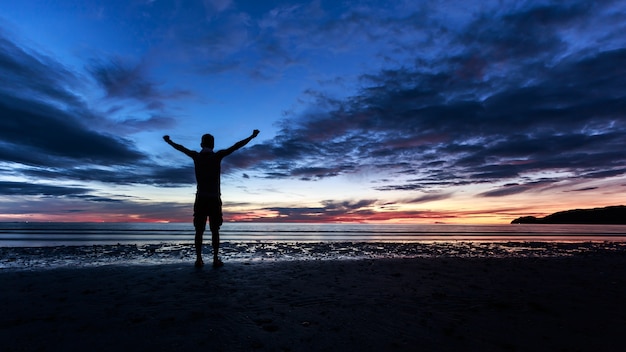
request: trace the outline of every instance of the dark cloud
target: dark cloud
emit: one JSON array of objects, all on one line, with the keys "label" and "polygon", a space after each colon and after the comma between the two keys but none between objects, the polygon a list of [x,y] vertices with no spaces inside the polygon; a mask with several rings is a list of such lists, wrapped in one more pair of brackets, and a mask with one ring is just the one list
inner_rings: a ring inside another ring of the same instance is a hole
[{"label": "dark cloud", "polygon": [[[254,221],[262,221],[275,222],[278,216],[281,221],[292,222],[326,222],[349,221],[353,222],[366,221],[386,221],[394,219],[405,219],[433,221],[437,221],[443,219],[452,219],[458,217],[466,217],[475,215],[476,213],[469,211],[464,212],[446,211],[441,212],[433,211],[402,211],[388,205],[398,204],[397,203],[385,204],[372,200],[362,200],[358,201],[324,201],[322,207],[276,207],[263,209],[272,212],[272,216],[255,218]],[[520,209],[512,208],[510,209],[494,209],[492,213],[501,213]]]},{"label": "dark cloud", "polygon": [[538,4],[512,12],[493,17],[490,13],[485,13],[470,25],[465,33],[459,37],[460,43],[467,45],[477,50],[473,54],[500,62],[507,61],[511,59],[536,61],[537,60],[550,60],[555,52],[567,49],[566,45],[560,35],[560,31],[564,28],[577,25],[580,20],[592,13],[593,5],[586,1],[555,4]]},{"label": "dark cloud", "polygon": [[[54,60],[18,46],[0,33],[0,76],[6,78],[5,84],[0,87],[0,161],[30,166],[20,171],[23,175],[48,180],[60,179],[82,181],[97,181],[116,184],[143,183],[165,185],[187,185],[193,183],[193,173],[189,167],[181,168],[159,167],[149,160],[148,156],[137,149],[132,141],[123,137],[123,133],[141,131],[172,126],[173,119],[156,113],[147,119],[127,118],[121,122],[112,122],[87,107],[79,97],[72,93],[76,87],[81,85],[78,74],[66,69]],[[99,67],[96,71],[101,77],[108,90],[109,95],[150,101],[165,97],[155,85],[142,78],[140,70],[133,71],[114,65],[114,69]],[[115,133],[106,133],[107,129]]]},{"label": "dark cloud", "polygon": [[535,181],[529,181],[523,184],[519,183],[512,183],[506,184],[496,189],[479,194],[479,196],[486,197],[499,197],[522,193],[532,191],[536,192],[540,192],[555,186],[553,185],[557,182],[561,180],[557,178],[545,178],[545,177]]},{"label": "dark cloud", "polygon": [[[149,78],[146,67],[141,64],[133,64],[124,62],[119,59],[114,58],[107,60],[92,60],[87,69],[105,91],[107,96],[114,99],[133,99],[144,102],[149,110],[160,110],[164,108],[163,100],[192,96],[191,92],[184,90],[166,92],[161,88],[162,84],[158,84]],[[161,123],[166,118],[161,117]]]},{"label": "dark cloud", "polygon": [[[241,165],[257,165],[259,170],[270,170],[268,177],[300,177],[300,173],[307,170],[323,178],[367,170],[382,165],[379,169],[388,175],[404,172],[413,176],[404,184],[376,186],[380,190],[414,190],[451,185],[505,181],[547,172],[564,172],[587,178],[623,175],[626,154],[620,153],[626,143],[626,90],[626,48],[619,46],[625,44],[601,45],[590,42],[580,47],[569,42],[565,34],[569,31],[581,31],[592,16],[601,17],[610,11],[608,7],[579,2],[565,4],[531,5],[478,17],[459,30],[453,42],[455,51],[442,54],[428,67],[418,65],[386,70],[362,76],[363,87],[352,97],[337,100],[322,93],[311,94],[310,109],[288,119],[275,140],[251,148],[253,153],[242,154],[236,162]],[[487,197],[526,192],[527,186],[511,186],[482,194]]]},{"label": "dark cloud", "polygon": [[363,208],[367,208],[375,204],[377,200],[361,200],[352,202],[350,201],[340,201],[328,200],[321,203],[325,206],[325,211],[334,211],[334,212],[338,211],[341,213],[349,213],[355,211],[359,211],[363,209]]},{"label": "dark cloud", "polygon": [[145,119],[131,118],[123,119],[123,120],[108,124],[103,127],[108,127],[107,130],[115,130],[119,133],[134,133],[155,130],[163,130],[172,127],[175,123],[175,119],[171,117],[155,114]]},{"label": "dark cloud", "polygon": [[501,188],[479,194],[482,196],[487,197],[499,197],[511,195],[525,192],[532,188],[527,185],[509,185]]},{"label": "dark cloud", "polygon": [[113,97],[134,98],[140,100],[150,99],[158,94],[154,83],[145,78],[140,65],[125,65],[119,60],[111,60],[107,62],[95,61],[90,65],[89,70],[93,76],[104,89],[109,97]]},{"label": "dark cloud", "polygon": [[273,207],[263,209],[266,210],[277,213],[279,218],[286,218],[292,221],[305,221],[310,220],[314,218],[321,218],[324,213],[324,208],[320,207],[297,207]]},{"label": "dark cloud", "polygon": [[81,105],[81,100],[68,88],[81,86],[80,81],[70,70],[47,56],[27,50],[10,40],[5,32],[0,27],[0,73],[3,83],[0,87],[0,95],[11,97],[15,96],[34,101],[50,100],[63,102],[69,105]]},{"label": "dark cloud", "polygon": [[115,137],[90,130],[80,123],[79,118],[52,106],[34,101],[28,101],[13,97],[0,96],[0,137],[4,141],[0,146],[0,153],[6,161],[18,162],[33,165],[54,166],[58,163],[64,163],[69,159],[79,162],[90,162],[106,164],[124,164],[136,162],[146,156],[133,148],[131,142]]},{"label": "dark cloud", "polygon": [[[299,221],[343,221],[368,220],[368,218],[377,213],[371,208],[377,204],[377,200],[341,201],[327,200],[322,202],[322,207],[273,207],[263,209],[277,214],[278,217],[286,221],[298,222]],[[272,220],[277,218],[269,218],[266,220]]]},{"label": "dark cloud", "polygon": [[451,198],[452,195],[448,193],[436,193],[432,194],[426,194],[416,198],[407,201],[407,203],[422,203],[441,200]]},{"label": "dark cloud", "polygon": [[144,163],[143,164],[112,168],[104,168],[96,166],[91,166],[70,168],[66,167],[52,168],[34,168],[22,170],[21,173],[25,176],[41,179],[85,181],[85,182],[96,181],[108,184],[125,185],[135,184],[154,185],[169,187],[185,186],[195,184],[193,166],[189,165],[178,167],[156,166],[152,164]]},{"label": "dark cloud", "polygon": [[[0,213],[6,215],[19,215],[18,219],[48,220],[55,219],[59,221],[75,221],[78,214],[83,221],[128,221],[130,216],[135,221],[161,221],[165,220],[176,221],[190,218],[192,213],[191,205],[187,204],[155,201],[148,203],[118,196],[106,197],[89,194],[90,190],[80,188],[22,183],[16,182],[0,182],[0,195],[15,196],[11,202],[0,202]],[[27,198],[34,195],[37,199]],[[39,216],[44,213],[44,217]]]},{"label": "dark cloud", "polygon": [[125,201],[119,197],[115,198],[111,198],[93,195],[94,190],[82,187],[61,186],[46,184],[20,182],[0,181],[0,196],[16,196],[20,197],[39,196],[59,198],[81,200],[102,203],[120,203]]},{"label": "dark cloud", "polygon": [[[591,170],[587,170],[589,171],[578,176],[582,177],[594,179],[601,179],[611,177],[621,176],[626,174],[626,168],[621,167],[617,167],[609,170],[596,170],[598,169]],[[623,156],[614,154],[615,157],[611,160],[619,160]]]},{"label": "dark cloud", "polygon": [[[398,46],[398,37],[420,36],[416,23],[423,22],[419,15],[405,15],[410,4],[388,4],[384,7],[369,7],[369,3],[356,6],[350,3],[314,1],[309,3],[284,4],[264,3],[245,4],[241,3],[211,15],[211,21],[206,21],[206,17],[194,16],[191,23],[179,24],[169,29],[178,38],[183,38],[184,45],[173,43],[180,55],[193,62],[198,72],[211,75],[225,73],[242,74],[257,80],[279,80],[291,68],[311,69],[308,65],[312,59],[322,55],[332,58],[352,55],[355,50],[369,51],[369,47],[398,51],[391,43]],[[198,4],[185,6],[187,11],[191,11]],[[264,9],[260,17],[254,17],[260,9]],[[255,57],[248,61],[246,57]]]},{"label": "dark cloud", "polygon": [[583,188],[575,189],[567,192],[581,192],[590,191],[594,191],[598,189],[598,187],[585,187]]},{"label": "dark cloud", "polygon": [[302,180],[312,180],[319,179],[336,176],[343,172],[351,169],[353,167],[350,165],[343,165],[345,166],[327,167],[306,167],[296,168],[291,171],[291,175],[298,177]]},{"label": "dark cloud", "polygon": [[421,190],[425,188],[426,188],[424,184],[420,183],[405,183],[407,184],[393,185],[388,185],[374,188],[377,190],[382,191],[412,191]]},{"label": "dark cloud", "polygon": [[0,34],[0,75],[7,79],[0,89],[0,139],[0,154],[1,160],[39,166],[65,166],[71,163],[78,165],[90,162],[111,165],[134,163],[146,158],[143,154],[136,150],[130,141],[90,129],[86,124],[94,119],[94,113],[89,110],[78,96],[72,93],[73,88],[80,85],[79,77],[50,58],[25,50]]},{"label": "dark cloud", "polygon": [[91,190],[79,187],[56,186],[52,185],[38,184],[20,182],[0,181],[0,195],[11,196],[59,196],[84,195]]}]

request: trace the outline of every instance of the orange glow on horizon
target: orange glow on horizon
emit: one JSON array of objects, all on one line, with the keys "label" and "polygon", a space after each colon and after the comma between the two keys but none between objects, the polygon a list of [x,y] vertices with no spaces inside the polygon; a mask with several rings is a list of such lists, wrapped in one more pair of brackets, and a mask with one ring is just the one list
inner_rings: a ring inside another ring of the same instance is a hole
[{"label": "orange glow on horizon", "polygon": [[[620,204],[591,204],[587,205],[573,204],[568,206],[540,203],[535,206],[525,206],[475,209],[461,208],[454,210],[439,209],[435,210],[381,210],[368,209],[364,212],[326,213],[322,211],[318,213],[286,214],[280,214],[276,211],[263,209],[238,209],[234,212],[226,206],[224,210],[224,222],[293,223],[339,223],[404,224],[448,224],[469,225],[508,224],[517,217],[528,216],[542,217],[560,211],[575,209],[595,208]],[[153,214],[121,214],[113,213],[65,214],[0,214],[0,222],[82,222],[105,223],[192,223],[192,212],[186,207],[165,216],[162,212]]]}]

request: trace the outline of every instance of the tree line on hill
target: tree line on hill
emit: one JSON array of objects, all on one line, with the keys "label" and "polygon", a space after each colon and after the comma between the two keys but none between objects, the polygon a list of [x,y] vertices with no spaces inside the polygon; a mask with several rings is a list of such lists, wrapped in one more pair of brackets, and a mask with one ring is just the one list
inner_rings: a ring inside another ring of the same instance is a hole
[{"label": "tree line on hill", "polygon": [[546,216],[542,218],[538,218],[533,216],[526,216],[515,219],[510,223],[515,224],[615,224],[626,225],[626,206],[622,205],[617,206],[610,206],[601,208],[585,209],[576,209],[557,212]]}]

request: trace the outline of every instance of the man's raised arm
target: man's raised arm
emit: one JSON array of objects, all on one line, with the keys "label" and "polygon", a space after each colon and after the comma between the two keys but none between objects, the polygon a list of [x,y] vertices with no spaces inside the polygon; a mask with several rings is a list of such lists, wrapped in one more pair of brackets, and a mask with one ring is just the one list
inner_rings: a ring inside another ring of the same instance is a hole
[{"label": "man's raised arm", "polygon": [[228,155],[244,146],[248,143],[259,134],[260,131],[257,129],[255,129],[252,134],[252,135],[236,143],[232,146],[225,150],[225,155]]},{"label": "man's raised arm", "polygon": [[173,142],[168,135],[166,135],[162,137],[167,143],[177,150],[182,152],[191,157],[192,157],[193,154],[192,151],[181,145]]}]

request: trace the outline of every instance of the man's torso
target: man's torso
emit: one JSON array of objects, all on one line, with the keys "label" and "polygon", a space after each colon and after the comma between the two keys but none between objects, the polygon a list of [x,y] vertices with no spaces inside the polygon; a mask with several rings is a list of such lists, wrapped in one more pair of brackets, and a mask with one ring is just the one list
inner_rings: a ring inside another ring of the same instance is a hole
[{"label": "man's torso", "polygon": [[221,162],[223,157],[220,152],[216,153],[212,151],[195,153],[193,157],[195,169],[195,173],[197,184],[197,194],[200,196],[213,196],[220,197],[220,184]]}]

